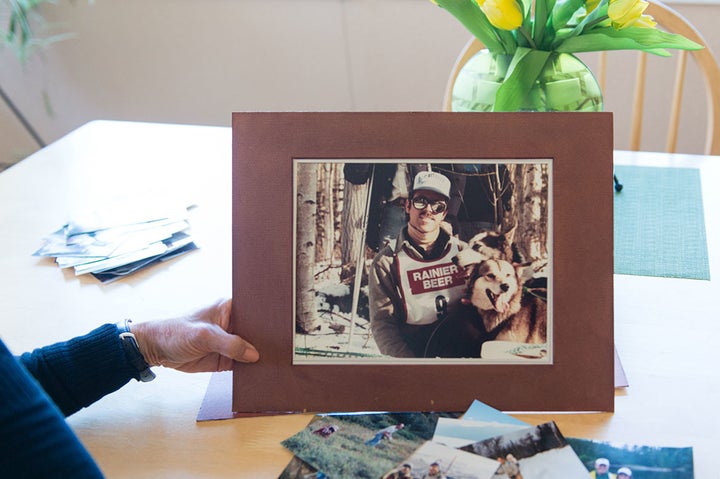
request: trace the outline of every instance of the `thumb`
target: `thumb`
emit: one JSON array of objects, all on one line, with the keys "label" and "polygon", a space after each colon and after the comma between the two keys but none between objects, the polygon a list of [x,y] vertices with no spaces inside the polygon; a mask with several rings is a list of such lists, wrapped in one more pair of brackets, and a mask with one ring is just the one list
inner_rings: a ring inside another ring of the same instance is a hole
[{"label": "thumb", "polygon": [[259,353],[253,345],[239,336],[225,332],[222,328],[217,328],[211,340],[213,350],[224,356],[237,361],[251,363],[259,361]]}]

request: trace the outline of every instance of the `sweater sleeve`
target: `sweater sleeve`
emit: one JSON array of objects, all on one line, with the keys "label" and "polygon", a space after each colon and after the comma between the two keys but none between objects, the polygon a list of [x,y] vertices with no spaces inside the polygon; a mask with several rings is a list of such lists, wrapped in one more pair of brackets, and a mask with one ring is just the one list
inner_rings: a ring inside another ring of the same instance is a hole
[{"label": "sweater sleeve", "polygon": [[402,336],[400,330],[403,319],[399,317],[396,306],[400,301],[389,270],[391,266],[391,260],[383,256],[392,256],[384,250],[377,254],[368,272],[370,323],[374,339],[381,353],[393,357],[416,357]]},{"label": "sweater sleeve", "polygon": [[139,375],[128,361],[120,340],[118,326],[106,324],[83,336],[37,349],[30,353],[23,354],[20,358],[21,363],[32,374],[52,400],[67,417],[82,408],[88,406],[106,395],[119,389],[133,378],[139,379]]},{"label": "sweater sleeve", "polygon": [[0,340],[0,446],[0,473],[2,477],[23,478],[58,477],[71,477],[81,479],[94,479],[103,477],[101,471],[65,421],[61,414],[38,384],[8,351],[4,344]]}]

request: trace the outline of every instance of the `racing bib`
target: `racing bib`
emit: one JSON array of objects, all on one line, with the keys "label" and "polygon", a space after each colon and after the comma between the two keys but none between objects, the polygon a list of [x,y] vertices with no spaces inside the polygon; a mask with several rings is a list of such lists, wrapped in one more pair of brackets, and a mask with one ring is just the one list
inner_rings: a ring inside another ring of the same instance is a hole
[{"label": "racing bib", "polygon": [[459,251],[457,244],[452,241],[441,258],[434,260],[422,260],[409,255],[404,246],[397,254],[395,260],[396,273],[400,281],[400,288],[406,314],[406,324],[421,325],[430,324],[443,318],[456,307],[464,292],[465,286],[464,271],[453,263],[452,259]]}]

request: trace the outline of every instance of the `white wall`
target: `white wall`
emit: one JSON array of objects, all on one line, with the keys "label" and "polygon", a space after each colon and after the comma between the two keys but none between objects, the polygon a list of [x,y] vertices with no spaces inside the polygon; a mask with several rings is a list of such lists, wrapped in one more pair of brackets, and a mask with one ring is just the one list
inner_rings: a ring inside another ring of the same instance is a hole
[{"label": "white wall", "polygon": [[[217,125],[230,125],[231,111],[256,110],[439,110],[449,68],[469,35],[455,19],[426,0],[97,0],[93,3],[64,0],[43,10],[50,21],[63,22],[65,29],[76,33],[74,38],[53,45],[21,67],[8,51],[0,51],[0,84],[47,142],[51,142],[92,119],[115,119]],[[0,164],[30,153],[37,148],[4,107],[0,105]],[[715,52],[720,52],[720,5],[676,5],[706,36]],[[617,113],[616,147],[627,147],[627,134]],[[692,138],[680,147],[688,151],[699,151],[701,140]],[[626,108],[624,100],[614,103],[608,97],[607,110]],[[689,119],[699,110],[691,100]],[[651,141],[646,149],[662,149]],[[627,90],[621,79],[618,89]],[[53,110],[48,114],[46,97]]]}]

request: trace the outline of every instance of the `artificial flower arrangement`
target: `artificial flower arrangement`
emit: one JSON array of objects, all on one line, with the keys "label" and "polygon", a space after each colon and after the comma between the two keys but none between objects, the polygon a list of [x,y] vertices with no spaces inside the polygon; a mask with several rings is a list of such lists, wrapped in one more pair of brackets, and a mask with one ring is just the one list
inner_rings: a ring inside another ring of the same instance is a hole
[{"label": "artificial flower arrangement", "polygon": [[607,50],[639,50],[661,56],[671,56],[667,49],[697,50],[704,47],[680,35],[666,32],[656,29],[656,23],[652,17],[644,13],[649,3],[641,0],[430,0],[454,16],[492,53],[513,55],[505,80],[497,92],[494,111],[516,111],[532,87],[552,53],[576,53]]}]

